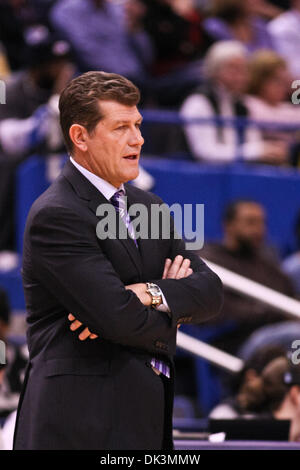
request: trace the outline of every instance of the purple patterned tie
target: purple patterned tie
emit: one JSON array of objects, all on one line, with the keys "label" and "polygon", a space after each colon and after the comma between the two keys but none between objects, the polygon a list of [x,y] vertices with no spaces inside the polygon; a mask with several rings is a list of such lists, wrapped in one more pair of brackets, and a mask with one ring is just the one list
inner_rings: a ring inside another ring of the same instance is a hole
[{"label": "purple patterned tie", "polygon": [[138,249],[138,245],[136,240],[133,226],[131,222],[130,217],[127,211],[126,204],[125,195],[125,191],[122,189],[118,191],[111,197],[111,201],[115,208],[119,214],[127,229],[131,239],[133,239],[134,243]]},{"label": "purple patterned tie", "polygon": [[[136,240],[133,226],[131,222],[130,217],[127,211],[125,196],[125,192],[123,189],[119,189],[110,199],[116,210],[119,214],[125,225],[131,238],[132,238],[135,244],[138,249],[138,245]],[[151,366],[156,369],[157,373],[161,373],[170,379],[170,370],[169,366],[164,363],[164,362],[154,358],[152,358],[151,362]]]}]

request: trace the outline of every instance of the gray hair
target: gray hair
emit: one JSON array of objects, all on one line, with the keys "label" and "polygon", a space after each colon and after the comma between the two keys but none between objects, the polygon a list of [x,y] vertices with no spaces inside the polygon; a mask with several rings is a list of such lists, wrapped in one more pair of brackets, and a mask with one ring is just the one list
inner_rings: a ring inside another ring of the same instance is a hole
[{"label": "gray hair", "polygon": [[235,40],[228,40],[226,41],[219,41],[211,46],[208,50],[204,59],[203,66],[203,72],[206,78],[214,78],[220,67],[230,60],[234,58],[247,58],[247,50],[245,46],[240,42]]}]

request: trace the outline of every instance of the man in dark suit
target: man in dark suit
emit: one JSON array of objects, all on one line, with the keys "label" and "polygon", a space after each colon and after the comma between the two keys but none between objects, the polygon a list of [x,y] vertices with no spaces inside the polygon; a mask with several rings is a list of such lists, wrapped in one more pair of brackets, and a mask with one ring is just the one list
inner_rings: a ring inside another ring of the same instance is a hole
[{"label": "man in dark suit", "polygon": [[[140,190],[125,182],[136,178],[143,139],[140,132],[141,116],[136,107],[139,100],[139,91],[130,81],[118,75],[101,72],[89,72],[74,79],[64,90],[60,99],[61,124],[68,150],[72,156],[55,182],[32,206],[27,221],[24,243],[23,278],[28,315],[28,340],[30,359],[19,406],[14,443],[14,449],[172,449],[172,418],[174,373],[173,358],[175,352],[177,325],[184,322],[199,323],[218,313],[222,302],[222,286],[218,277],[175,236],[172,218],[170,236],[165,240],[160,230],[159,239],[143,238],[136,240],[124,203],[124,190],[130,206],[135,203],[144,204],[150,217],[151,205],[163,203],[156,195]],[[97,210],[103,204],[113,205],[120,215],[119,224],[128,227],[128,238],[99,237]]]}]

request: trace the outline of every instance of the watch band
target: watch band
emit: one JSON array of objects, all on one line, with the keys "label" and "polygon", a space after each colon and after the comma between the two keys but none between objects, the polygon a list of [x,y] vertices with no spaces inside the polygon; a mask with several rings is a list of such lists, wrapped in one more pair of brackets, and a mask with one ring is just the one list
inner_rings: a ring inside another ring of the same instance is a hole
[{"label": "watch band", "polygon": [[146,292],[150,294],[152,299],[151,305],[154,306],[159,306],[162,302],[162,293],[160,288],[156,284],[147,282],[146,285],[147,287]]}]

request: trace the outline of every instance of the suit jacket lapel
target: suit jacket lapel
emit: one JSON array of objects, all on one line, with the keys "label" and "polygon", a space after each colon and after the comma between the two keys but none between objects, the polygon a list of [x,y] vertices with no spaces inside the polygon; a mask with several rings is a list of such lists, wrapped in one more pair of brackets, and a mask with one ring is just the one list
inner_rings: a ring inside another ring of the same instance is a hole
[{"label": "suit jacket lapel", "polygon": [[[96,215],[97,208],[101,204],[112,204],[104,196],[88,179],[84,177],[70,161],[67,162],[63,169],[62,173],[69,181],[80,198],[88,201],[88,208]],[[142,262],[140,254],[133,240],[128,235],[127,239],[117,239],[116,242],[122,243],[136,267],[141,277],[142,274]]]}]

